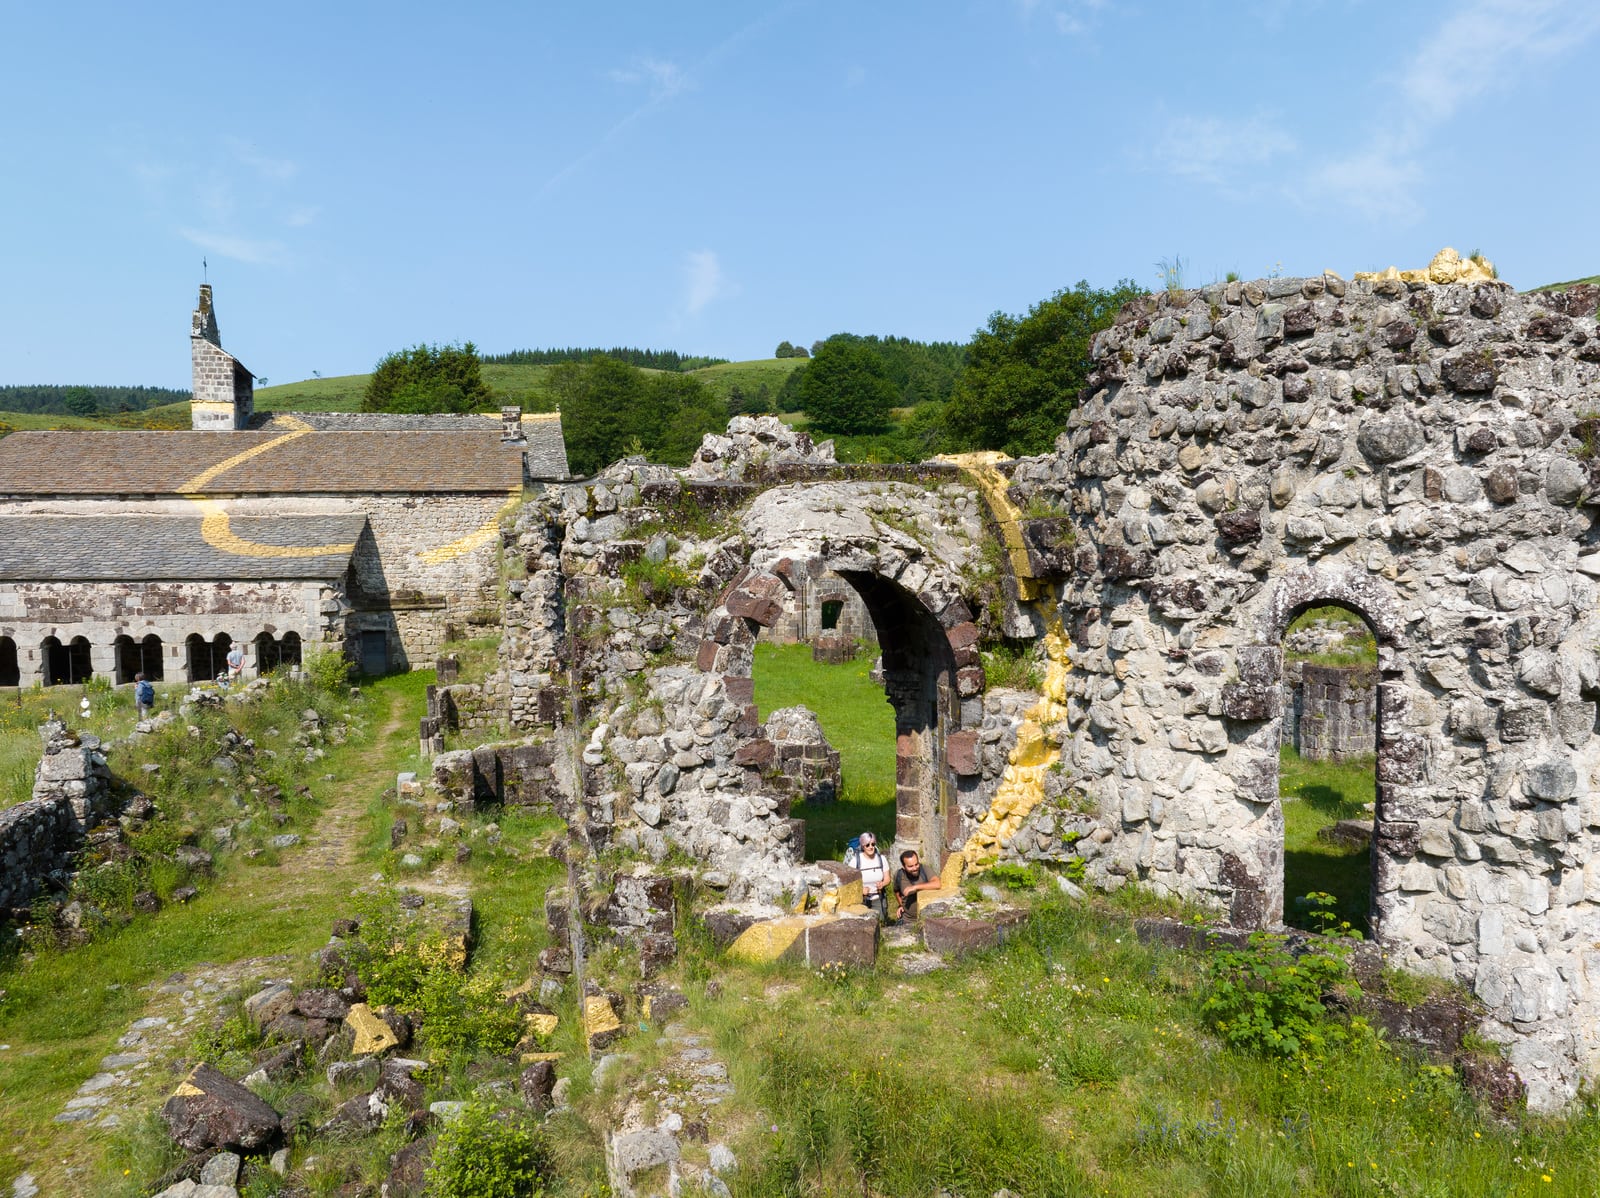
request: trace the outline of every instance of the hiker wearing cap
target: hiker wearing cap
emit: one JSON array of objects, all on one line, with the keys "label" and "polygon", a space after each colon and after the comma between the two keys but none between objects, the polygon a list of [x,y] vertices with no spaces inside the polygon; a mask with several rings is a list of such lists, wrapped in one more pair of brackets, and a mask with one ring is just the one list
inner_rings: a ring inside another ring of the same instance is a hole
[{"label": "hiker wearing cap", "polygon": [[861,873],[861,881],[864,904],[878,915],[881,921],[887,921],[887,894],[891,881],[891,871],[887,858],[879,852],[875,835],[867,831],[860,838],[860,852],[856,867]]}]

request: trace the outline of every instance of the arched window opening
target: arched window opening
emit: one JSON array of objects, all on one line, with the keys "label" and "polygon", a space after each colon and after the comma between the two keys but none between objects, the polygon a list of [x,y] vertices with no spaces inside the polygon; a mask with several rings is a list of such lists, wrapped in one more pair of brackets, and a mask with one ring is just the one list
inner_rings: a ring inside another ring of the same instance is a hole
[{"label": "arched window opening", "polygon": [[258,673],[264,675],[281,664],[280,647],[269,632],[263,632],[255,638],[256,659]]},{"label": "arched window opening", "polygon": [[279,661],[282,666],[298,668],[302,663],[302,646],[301,639],[297,633],[291,631],[284,634],[279,643]]},{"label": "arched window opening", "polygon": [[116,637],[113,643],[113,682],[117,685],[125,685],[133,682],[135,674],[142,672],[141,647],[130,635],[123,634]]},{"label": "arched window opening", "polygon": [[146,679],[153,682],[164,680],[164,648],[160,637],[152,633],[145,636],[139,643],[140,662],[139,671],[143,673]]},{"label": "arched window opening", "polygon": [[188,681],[195,683],[215,680],[226,667],[226,658],[232,643],[228,634],[220,633],[209,643],[199,634],[191,634],[186,640],[186,656]]},{"label": "arched window opening", "polygon": [[1376,766],[1379,684],[1376,634],[1361,614],[1343,605],[1310,606],[1291,622],[1283,642],[1283,731],[1280,753],[1279,787],[1284,817],[1284,922],[1315,931],[1336,930],[1322,912],[1330,912],[1333,923],[1346,922],[1364,935],[1371,935],[1372,851],[1377,799]]},{"label": "arched window opening", "polygon": [[93,675],[91,649],[90,642],[83,636],[73,637],[67,648],[68,683],[75,684],[89,680]]},{"label": "arched window opening", "polygon": [[10,636],[0,636],[0,687],[20,687],[21,675],[16,642]]},{"label": "arched window opening", "polygon": [[43,683],[48,686],[65,684],[68,680],[69,670],[67,651],[58,638],[52,635],[47,637],[41,642],[40,649]]}]

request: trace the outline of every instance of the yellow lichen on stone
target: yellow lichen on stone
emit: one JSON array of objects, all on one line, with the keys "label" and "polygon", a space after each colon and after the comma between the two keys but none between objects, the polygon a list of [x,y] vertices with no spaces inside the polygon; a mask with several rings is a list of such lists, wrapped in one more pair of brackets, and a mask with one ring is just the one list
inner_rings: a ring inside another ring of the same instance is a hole
[{"label": "yellow lichen on stone", "polygon": [[544,1052],[527,1052],[520,1055],[520,1062],[525,1065],[543,1061],[549,1061],[553,1062],[562,1059],[564,1053],[557,1051],[548,1051]]},{"label": "yellow lichen on stone", "polygon": [[862,906],[862,889],[860,879],[858,878],[853,881],[841,883],[836,890],[837,902],[836,910],[844,910],[856,907]]},{"label": "yellow lichen on stone", "polygon": [[591,1040],[600,1035],[617,1030],[621,1027],[621,1023],[609,1000],[603,995],[586,996],[584,1007],[584,1028],[586,1037]]},{"label": "yellow lichen on stone", "polygon": [[525,1015],[525,1020],[529,1034],[542,1038],[548,1038],[556,1029],[559,1023],[559,1017],[553,1013],[537,1012]]},{"label": "yellow lichen on stone", "polygon": [[398,1045],[398,1038],[386,1022],[376,1015],[367,1003],[354,1003],[345,1018],[345,1023],[352,1028],[355,1035],[354,1043],[351,1050],[353,1055],[375,1055]]},{"label": "yellow lichen on stone", "polygon": [[835,917],[827,917],[822,920],[808,919],[798,916],[787,916],[777,919],[765,920],[752,925],[739,935],[728,947],[726,955],[738,960],[755,963],[776,961],[786,953],[804,933],[809,922],[830,922]]},{"label": "yellow lichen on stone", "polygon": [[1491,281],[1497,277],[1493,263],[1479,255],[1463,259],[1452,247],[1446,247],[1433,257],[1427,268],[1416,270],[1400,270],[1393,266],[1377,272],[1356,272],[1353,277],[1359,281],[1390,281],[1439,284]]}]

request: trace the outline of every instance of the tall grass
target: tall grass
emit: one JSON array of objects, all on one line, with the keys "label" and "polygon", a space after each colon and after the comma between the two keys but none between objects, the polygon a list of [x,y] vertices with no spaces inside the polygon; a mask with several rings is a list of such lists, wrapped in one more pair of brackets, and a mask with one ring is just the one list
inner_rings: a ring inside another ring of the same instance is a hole
[{"label": "tall grass", "polygon": [[1372,820],[1368,807],[1376,798],[1375,762],[1371,757],[1347,762],[1314,761],[1300,757],[1290,745],[1280,750],[1280,791],[1285,823],[1285,921],[1298,926],[1311,928],[1307,912],[1294,901],[1313,891],[1332,894],[1338,900],[1337,914],[1365,934],[1369,932],[1371,873],[1370,845],[1356,848],[1321,840],[1318,831],[1341,820]]}]

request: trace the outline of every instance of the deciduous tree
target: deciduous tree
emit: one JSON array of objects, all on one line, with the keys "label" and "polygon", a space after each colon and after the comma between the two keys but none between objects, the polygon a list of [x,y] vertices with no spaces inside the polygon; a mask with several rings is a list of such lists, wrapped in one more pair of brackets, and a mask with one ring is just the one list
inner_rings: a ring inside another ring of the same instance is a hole
[{"label": "deciduous tree", "polygon": [[1090,371],[1090,343],[1095,333],[1110,325],[1120,307],[1145,291],[1128,279],[1109,289],[1091,288],[1085,280],[1033,306],[1024,317],[995,312],[968,346],[966,366],[943,413],[949,443],[960,449],[998,449],[1013,455],[1047,452],[1063,428]]}]

